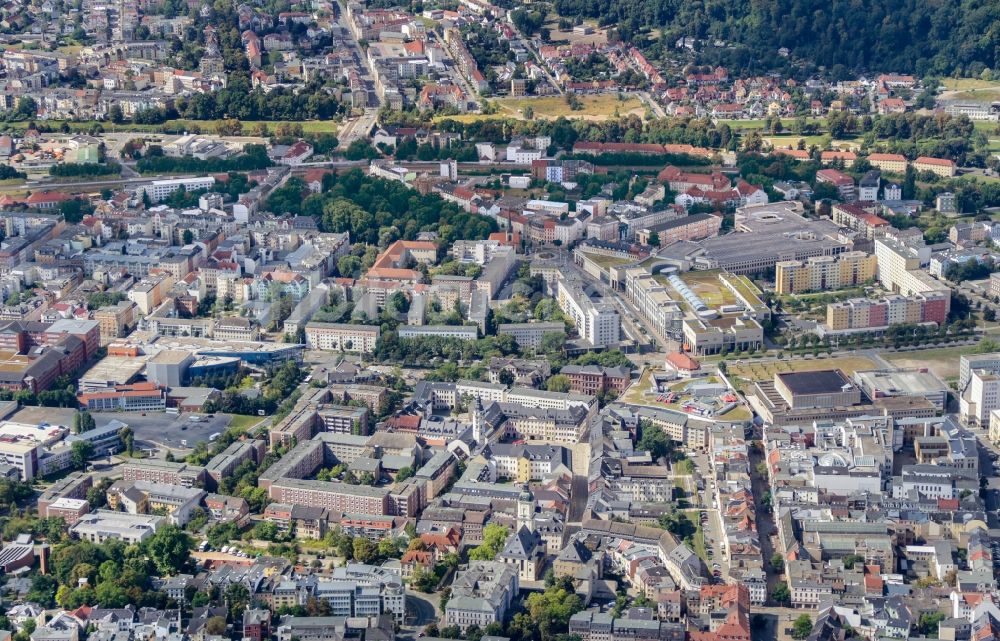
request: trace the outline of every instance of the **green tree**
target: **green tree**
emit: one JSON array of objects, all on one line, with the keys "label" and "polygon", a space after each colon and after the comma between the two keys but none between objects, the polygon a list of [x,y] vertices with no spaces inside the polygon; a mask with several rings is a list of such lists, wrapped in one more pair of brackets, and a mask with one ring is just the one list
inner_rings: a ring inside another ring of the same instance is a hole
[{"label": "green tree", "polygon": [[648,421],[640,421],[639,427],[640,431],[640,436],[635,447],[639,450],[648,451],[655,461],[665,456],[673,450],[674,446],[672,441],[668,435],[659,427]]},{"label": "green tree", "polygon": [[917,626],[918,631],[923,635],[929,638],[937,638],[939,634],[939,623],[947,617],[942,612],[924,612],[920,614]]},{"label": "green tree", "polygon": [[648,245],[652,247],[659,247],[661,242],[660,238],[658,233],[654,231],[649,234],[648,241]]},{"label": "green tree", "polygon": [[187,567],[193,542],[190,535],[175,525],[165,525],[145,541],[143,547],[159,572],[170,575],[179,574]]},{"label": "green tree", "polygon": [[227,625],[225,617],[219,616],[215,616],[208,619],[205,623],[205,632],[208,634],[220,636],[226,634]]},{"label": "green tree", "polygon": [[247,607],[250,602],[250,594],[248,588],[241,583],[231,583],[226,587],[225,594],[225,599],[234,620],[240,620],[242,611]]},{"label": "green tree", "polygon": [[469,560],[494,560],[497,555],[503,550],[508,536],[508,529],[500,524],[492,523],[485,526],[483,530],[483,543],[469,552]]},{"label": "green tree", "polygon": [[546,384],[546,389],[549,391],[562,393],[569,392],[571,386],[571,382],[568,376],[559,374],[557,374],[549,378]]},{"label": "green tree", "polygon": [[787,584],[782,582],[775,586],[771,594],[772,599],[777,602],[783,604],[790,602],[790,592]]},{"label": "green tree", "polygon": [[353,559],[362,563],[370,563],[375,559],[377,552],[377,548],[371,541],[364,537],[354,537],[352,544]]},{"label": "green tree", "polygon": [[134,431],[129,427],[124,425],[118,432],[118,436],[124,449],[130,457],[133,454],[134,448]]},{"label": "green tree", "polygon": [[770,562],[773,569],[777,572],[783,571],[784,567],[784,558],[779,552],[775,552],[772,556]]},{"label": "green tree", "polygon": [[576,595],[570,577],[562,577],[556,580],[555,585],[547,588],[541,593],[533,593],[529,595],[525,602],[528,611],[536,625],[540,634],[541,641],[547,641],[567,632],[569,619],[576,613],[583,609],[583,604],[580,598]]},{"label": "green tree", "polygon": [[96,428],[96,423],[89,411],[84,410],[74,414],[74,423],[73,428],[75,433],[81,433],[89,431]]},{"label": "green tree", "polygon": [[549,332],[542,335],[539,346],[539,352],[547,354],[562,353],[566,339],[566,334],[563,332]]},{"label": "green tree", "polygon": [[185,229],[182,234],[182,243],[185,245],[189,245],[193,243],[194,239],[193,232],[189,229]]},{"label": "green tree", "polygon": [[802,614],[794,621],[792,631],[792,637],[795,639],[806,639],[810,634],[812,630],[813,624],[811,617],[807,614]]},{"label": "green tree", "polygon": [[93,444],[88,441],[74,441],[71,447],[71,464],[76,469],[84,469],[89,459],[93,456],[94,448]]},{"label": "green tree", "polygon": [[387,537],[380,540],[377,546],[377,552],[378,556],[384,559],[393,558],[398,558],[400,555],[400,541],[394,537]]}]

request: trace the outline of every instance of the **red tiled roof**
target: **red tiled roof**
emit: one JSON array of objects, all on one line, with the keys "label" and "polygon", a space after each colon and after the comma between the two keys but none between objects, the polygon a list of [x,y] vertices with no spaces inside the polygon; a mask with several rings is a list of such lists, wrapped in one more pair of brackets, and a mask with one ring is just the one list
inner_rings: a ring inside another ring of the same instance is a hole
[{"label": "red tiled roof", "polygon": [[916,164],[923,164],[935,166],[950,167],[954,167],[955,165],[954,161],[947,159],[930,157],[920,156],[913,162]]}]

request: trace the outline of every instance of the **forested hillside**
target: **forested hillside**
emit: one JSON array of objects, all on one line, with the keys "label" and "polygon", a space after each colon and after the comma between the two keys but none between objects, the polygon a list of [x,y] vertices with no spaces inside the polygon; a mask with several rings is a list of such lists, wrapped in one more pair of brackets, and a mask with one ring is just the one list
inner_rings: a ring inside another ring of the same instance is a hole
[{"label": "forested hillside", "polygon": [[[1000,65],[1000,1],[984,0],[693,0],[554,0],[560,16],[598,18],[603,25],[618,25],[623,39],[637,41],[649,37],[650,28],[664,28],[662,46],[672,46],[678,37],[689,36],[710,42],[722,39],[729,47],[700,47],[703,63],[724,63],[738,71],[748,67],[753,71],[781,67],[797,61],[808,61],[807,65],[842,66],[844,72],[859,69],[942,75],[947,74],[978,75],[986,68],[996,70]],[[791,51],[790,60],[777,55],[782,46]]]}]

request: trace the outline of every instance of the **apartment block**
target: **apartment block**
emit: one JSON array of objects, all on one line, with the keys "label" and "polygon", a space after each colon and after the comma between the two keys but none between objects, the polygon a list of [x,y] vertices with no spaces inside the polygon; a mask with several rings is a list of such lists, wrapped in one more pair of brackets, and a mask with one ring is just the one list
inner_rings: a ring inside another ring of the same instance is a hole
[{"label": "apartment block", "polygon": [[380,333],[380,326],[357,325],[334,323],[310,322],[305,325],[306,346],[310,349],[370,353],[375,350]]},{"label": "apartment block", "polygon": [[946,303],[946,313],[950,306],[950,289],[923,270],[923,266],[930,262],[930,248],[922,243],[905,243],[892,238],[884,237],[875,239],[875,253],[878,265],[878,280],[888,290],[907,296],[918,294],[928,295],[933,294],[943,296]]},{"label": "apartment block", "polygon": [[868,162],[874,167],[888,173],[892,173],[901,174],[905,173],[908,163],[906,157],[901,154],[881,153],[872,153],[867,158]]},{"label": "apartment block", "polygon": [[884,328],[895,324],[914,324],[931,322],[941,324],[947,320],[947,301],[942,295],[934,294],[922,295],[918,294],[912,296],[890,295],[880,300],[861,298],[851,299],[828,304],[826,328],[831,331]]},{"label": "apartment block", "polygon": [[277,502],[325,508],[332,511],[356,514],[368,514],[383,515],[391,513],[388,489],[341,483],[284,478],[272,482],[268,490],[270,499]]},{"label": "apartment block", "polygon": [[858,251],[852,251],[833,256],[822,256],[812,257],[802,261],[780,261],[776,263],[776,293],[784,295],[820,291],[827,291],[855,287],[875,278],[878,264],[876,256]]},{"label": "apartment block", "polygon": [[545,334],[558,333],[565,333],[565,324],[557,322],[541,322],[539,323],[522,323],[502,324],[498,325],[497,330],[498,335],[511,335],[519,346],[523,349],[538,349]]},{"label": "apartment block", "polygon": [[954,161],[947,159],[922,156],[915,159],[913,163],[913,168],[918,172],[930,172],[942,177],[950,178],[955,176],[956,172],[956,165]]},{"label": "apartment block", "polygon": [[171,462],[154,459],[146,459],[139,463],[126,463],[121,469],[123,480],[130,481],[140,480],[157,483],[179,485],[185,487],[190,487],[204,483],[206,476],[206,468],[182,462]]}]

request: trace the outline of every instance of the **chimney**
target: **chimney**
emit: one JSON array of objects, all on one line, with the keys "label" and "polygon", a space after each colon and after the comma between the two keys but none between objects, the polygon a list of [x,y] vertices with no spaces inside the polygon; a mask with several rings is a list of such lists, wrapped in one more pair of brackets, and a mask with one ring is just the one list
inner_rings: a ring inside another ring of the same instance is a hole
[{"label": "chimney", "polygon": [[49,574],[49,566],[51,547],[47,544],[42,544],[36,547],[36,554],[39,560],[39,566],[40,572],[43,576]]}]

